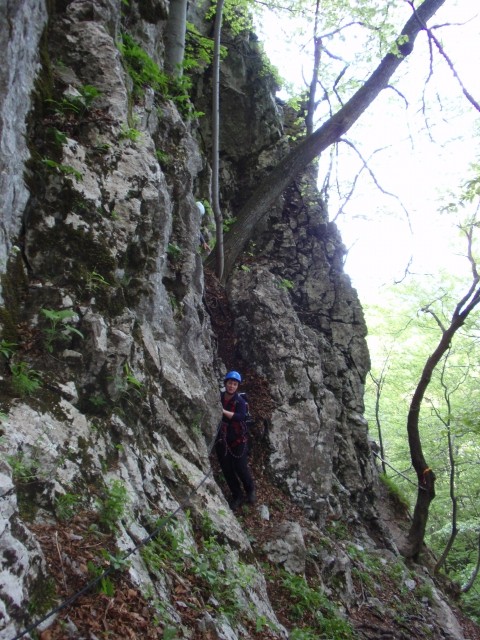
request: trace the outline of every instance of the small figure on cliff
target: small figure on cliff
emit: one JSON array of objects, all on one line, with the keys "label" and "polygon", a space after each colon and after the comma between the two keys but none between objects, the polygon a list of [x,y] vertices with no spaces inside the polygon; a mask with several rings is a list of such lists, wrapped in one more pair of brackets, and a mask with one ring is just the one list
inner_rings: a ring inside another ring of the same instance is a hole
[{"label": "small figure on cliff", "polygon": [[[245,500],[249,505],[256,503],[255,486],[248,464],[248,440],[247,427],[245,423],[246,415],[246,402],[238,392],[239,385],[242,381],[241,375],[236,371],[229,371],[224,378],[225,390],[221,392],[222,417],[217,436],[215,447],[218,460],[224,476],[232,495],[229,505],[233,511],[242,505]],[[246,494],[246,500],[242,491],[242,484]]]},{"label": "small figure on cliff", "polygon": [[[210,253],[211,249],[202,231],[200,231],[200,245],[204,250],[205,251]],[[205,207],[201,201],[197,201],[196,204],[197,208],[199,211],[202,219],[205,213]]]}]

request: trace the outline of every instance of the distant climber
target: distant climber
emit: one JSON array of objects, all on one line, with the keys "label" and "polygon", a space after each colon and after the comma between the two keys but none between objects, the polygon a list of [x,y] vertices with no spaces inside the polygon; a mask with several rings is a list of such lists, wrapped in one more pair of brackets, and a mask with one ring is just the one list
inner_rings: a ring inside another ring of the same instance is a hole
[{"label": "distant climber", "polygon": [[[247,427],[245,423],[246,415],[246,402],[238,392],[239,385],[242,381],[241,375],[236,371],[229,371],[224,378],[225,390],[221,392],[222,416],[216,440],[215,447],[218,460],[231,494],[230,506],[233,511],[240,507],[243,503],[254,504],[256,500],[255,485],[248,463],[248,448]],[[246,494],[242,492],[242,484]]]},{"label": "distant climber", "polygon": [[[211,249],[202,231],[200,231],[200,245],[206,252],[210,252],[212,250]],[[199,211],[202,218],[205,214],[205,207],[201,201],[197,201],[196,205]]]}]

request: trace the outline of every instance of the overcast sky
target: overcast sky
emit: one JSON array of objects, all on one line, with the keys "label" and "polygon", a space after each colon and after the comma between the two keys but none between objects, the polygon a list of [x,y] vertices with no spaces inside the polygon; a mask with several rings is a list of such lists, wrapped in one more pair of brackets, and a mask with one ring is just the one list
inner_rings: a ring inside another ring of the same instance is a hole
[{"label": "overcast sky", "polygon": [[[417,41],[413,55],[403,63],[395,77],[402,96],[385,90],[347,135],[357,144],[364,158],[373,155],[369,163],[381,188],[394,196],[383,195],[365,171],[354,195],[346,206],[343,214],[337,217],[340,203],[331,189],[329,203],[330,218],[336,220],[349,251],[345,267],[360,295],[361,301],[374,302],[382,293],[382,285],[400,279],[411,259],[412,272],[434,272],[442,266],[456,269],[467,262],[458,259],[459,249],[452,248],[451,243],[457,236],[452,219],[437,212],[448,190],[453,190],[469,176],[468,165],[478,158],[478,139],[475,134],[479,114],[469,105],[446,62],[435,51],[435,69],[426,89],[427,117],[423,114],[420,100],[429,70],[429,54],[426,38],[421,36]],[[450,27],[435,31],[464,85],[479,103],[480,99],[478,72],[480,65],[480,20],[475,0],[447,0],[446,6],[433,21],[437,24],[453,23]],[[281,36],[274,31],[265,43],[267,53],[288,80],[300,83],[299,56],[289,53]],[[339,165],[343,179],[352,179],[360,165],[360,159],[345,145],[341,145]],[[325,153],[321,164],[320,179],[322,183],[327,160]],[[375,153],[380,147],[386,150]]]}]

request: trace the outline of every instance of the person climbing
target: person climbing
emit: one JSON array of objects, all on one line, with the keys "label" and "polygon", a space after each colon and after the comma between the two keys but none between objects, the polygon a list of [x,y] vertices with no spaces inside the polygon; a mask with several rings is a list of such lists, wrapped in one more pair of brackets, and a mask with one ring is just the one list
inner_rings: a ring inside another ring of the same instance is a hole
[{"label": "person climbing", "polygon": [[[200,244],[204,250],[204,251],[208,252],[212,251],[202,231],[200,231]],[[201,201],[197,201],[196,204],[198,211],[199,211],[202,218],[205,214],[205,207]]]},{"label": "person climbing", "polygon": [[[221,392],[222,417],[217,436],[215,447],[218,460],[231,494],[230,506],[233,511],[240,507],[245,501],[250,505],[256,502],[255,484],[248,465],[248,445],[247,430],[245,422],[246,414],[246,402],[238,393],[238,388],[242,380],[240,373],[236,371],[229,371],[224,378],[225,390]],[[245,499],[242,489],[242,484],[246,494]]]}]

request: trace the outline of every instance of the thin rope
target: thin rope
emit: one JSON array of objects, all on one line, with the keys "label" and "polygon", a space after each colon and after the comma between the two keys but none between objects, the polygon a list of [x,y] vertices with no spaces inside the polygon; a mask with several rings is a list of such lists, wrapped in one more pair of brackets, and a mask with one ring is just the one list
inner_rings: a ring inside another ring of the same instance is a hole
[{"label": "thin rope", "polygon": [[389,463],[385,460],[380,457],[376,452],[372,451],[373,454],[383,463],[387,465],[388,466],[399,475],[401,476],[413,485],[419,489],[426,491],[426,488],[413,481],[400,471],[396,469]]}]

